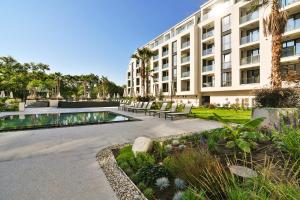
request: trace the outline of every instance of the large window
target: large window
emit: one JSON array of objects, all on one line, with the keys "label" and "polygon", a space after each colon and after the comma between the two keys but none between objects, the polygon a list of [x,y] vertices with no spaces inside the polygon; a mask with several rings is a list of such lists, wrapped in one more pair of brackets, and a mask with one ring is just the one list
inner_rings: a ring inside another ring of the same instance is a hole
[{"label": "large window", "polygon": [[300,77],[300,64],[288,64],[290,65],[285,65],[281,66],[281,74],[284,80],[286,80],[290,79],[289,81],[293,81],[292,79],[295,78],[296,78],[296,79]]},{"label": "large window", "polygon": [[282,43],[282,57],[286,57],[291,56],[300,55],[300,38],[295,40],[290,40]]},{"label": "large window", "polygon": [[222,31],[224,32],[228,30],[230,30],[231,24],[231,18],[229,14],[228,16],[227,16],[223,18],[222,19]]},{"label": "large window", "polygon": [[241,84],[246,84],[259,83],[260,81],[260,73],[259,69],[253,69],[251,70],[243,70],[241,73]]},{"label": "large window", "polygon": [[300,28],[300,13],[296,13],[298,14],[291,15],[288,19],[286,26],[286,31],[289,31]]},{"label": "large window", "polygon": [[226,53],[228,54],[223,54],[222,57],[222,69],[227,69],[231,68],[231,53]]},{"label": "large window", "polygon": [[177,41],[176,41],[172,43],[172,52],[173,54],[177,53]]},{"label": "large window", "polygon": [[206,75],[202,76],[202,87],[214,87],[215,80],[213,75]]},{"label": "large window", "polygon": [[222,75],[222,86],[231,86],[231,72],[223,72]]},{"label": "large window", "polygon": [[168,83],[163,83],[162,86],[163,92],[168,92]]},{"label": "large window", "polygon": [[225,50],[231,49],[231,34],[227,34],[227,35],[222,36],[222,48],[223,52]]},{"label": "large window", "polygon": [[175,67],[177,66],[177,55],[173,55],[172,58],[172,66]]}]

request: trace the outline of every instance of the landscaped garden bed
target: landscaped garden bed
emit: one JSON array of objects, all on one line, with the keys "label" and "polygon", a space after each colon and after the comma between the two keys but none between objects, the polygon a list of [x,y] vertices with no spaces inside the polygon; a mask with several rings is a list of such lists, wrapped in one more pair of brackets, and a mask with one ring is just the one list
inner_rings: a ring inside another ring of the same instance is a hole
[{"label": "landscaped garden bed", "polygon": [[201,199],[230,199],[234,200],[247,199],[300,199],[299,181],[300,177],[300,164],[298,160],[300,156],[300,131],[299,126],[282,126],[280,130],[267,130],[258,128],[263,119],[256,119],[240,125],[232,125],[225,122],[218,116],[214,116],[224,123],[224,128],[216,129],[209,131],[154,140],[152,150],[146,153],[134,153],[130,144],[105,149],[98,154],[99,163],[116,193],[120,199],[172,199],[176,200]]}]

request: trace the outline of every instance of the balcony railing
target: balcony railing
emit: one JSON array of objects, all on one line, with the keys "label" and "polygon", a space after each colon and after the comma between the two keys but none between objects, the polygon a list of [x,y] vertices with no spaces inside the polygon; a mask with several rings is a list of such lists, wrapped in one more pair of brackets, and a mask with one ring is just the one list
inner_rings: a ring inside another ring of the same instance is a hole
[{"label": "balcony railing", "polygon": [[281,57],[287,57],[291,56],[300,55],[300,49],[298,49],[297,51],[296,46],[290,46],[292,47],[283,48],[282,51]]},{"label": "balcony railing", "polygon": [[224,80],[226,81],[222,81],[222,85],[223,87],[227,87],[232,86],[232,84],[231,80]]},{"label": "balcony railing", "polygon": [[292,31],[298,29],[300,29],[300,23],[295,21],[295,20],[288,22],[285,28],[285,32]]},{"label": "balcony railing", "polygon": [[240,22],[240,24],[247,23],[245,22],[251,21],[258,18],[259,17],[259,13],[258,11],[254,11],[254,12],[248,14],[241,17]]},{"label": "balcony railing", "polygon": [[211,30],[211,31],[204,33],[203,32],[202,39],[205,39],[213,36],[214,34],[214,30]]},{"label": "balcony railing", "polygon": [[164,69],[169,67],[169,65],[170,64],[166,63],[162,65],[163,70]]},{"label": "balcony railing", "polygon": [[167,56],[169,52],[167,51],[169,50],[162,52],[162,56]]},{"label": "balcony railing", "polygon": [[169,80],[169,76],[163,76],[162,79],[162,81],[168,81]]},{"label": "balcony railing", "polygon": [[159,59],[159,55],[155,55],[154,57],[153,55],[153,60],[158,60]]},{"label": "balcony railing", "polygon": [[213,70],[214,66],[215,65],[206,65],[202,67],[202,72],[208,72]]},{"label": "balcony railing", "polygon": [[190,71],[185,71],[187,72],[182,72],[181,75],[182,78],[189,77],[190,77]]},{"label": "balcony railing", "polygon": [[240,43],[241,41],[241,45],[257,41],[259,40],[259,34],[252,34],[254,35],[250,35],[242,37]]},{"label": "balcony railing", "polygon": [[254,56],[250,56],[241,58],[241,65],[253,64],[256,63],[260,62],[260,55],[256,55]]},{"label": "balcony railing", "polygon": [[181,63],[185,63],[190,61],[190,56],[185,56],[187,57],[182,57],[181,59]]},{"label": "balcony railing", "polygon": [[214,82],[203,82],[202,87],[214,87]]},{"label": "balcony railing", "polygon": [[159,78],[158,77],[154,77],[153,80],[154,82],[158,82],[159,80]]},{"label": "balcony railing", "polygon": [[280,1],[281,7],[287,6],[300,1],[300,0],[282,0]]},{"label": "balcony railing", "polygon": [[181,47],[182,49],[190,46],[190,41],[185,41],[187,42],[182,42]]},{"label": "balcony railing", "polygon": [[222,69],[230,69],[231,67],[231,61],[226,61],[228,62],[223,62],[222,67]]},{"label": "balcony railing", "polygon": [[202,21],[206,20],[211,17],[212,17],[212,14],[209,12],[205,14],[203,14]]},{"label": "balcony railing", "polygon": [[157,66],[152,69],[155,71],[159,71],[159,67]]},{"label": "balcony railing", "polygon": [[202,53],[203,56],[211,54],[213,54],[214,50],[214,48],[210,48],[208,49],[204,49]]},{"label": "balcony railing", "polygon": [[258,76],[256,77],[249,77],[251,78],[243,77],[241,79],[241,84],[248,84],[259,83],[260,81],[260,77]]}]

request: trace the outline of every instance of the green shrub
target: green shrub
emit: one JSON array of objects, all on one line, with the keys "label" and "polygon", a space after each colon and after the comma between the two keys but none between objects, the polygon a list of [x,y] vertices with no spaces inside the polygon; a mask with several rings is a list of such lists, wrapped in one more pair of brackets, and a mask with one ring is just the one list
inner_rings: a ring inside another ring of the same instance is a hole
[{"label": "green shrub", "polygon": [[288,108],[295,107],[299,106],[300,101],[300,97],[296,90],[292,88],[263,88],[265,89],[260,89],[255,91],[254,93],[255,97],[255,101],[258,107],[265,107],[284,108]]},{"label": "green shrub", "polygon": [[136,186],[142,191],[144,191],[147,187],[145,183],[141,182]]},{"label": "green shrub", "polygon": [[158,158],[161,160],[163,160],[167,155],[167,151],[166,146],[163,142],[159,142],[155,141],[154,143],[153,141],[153,148],[154,152],[152,152],[156,155],[154,156]]},{"label": "green shrub", "polygon": [[143,192],[143,193],[148,200],[152,200],[154,197],[154,192],[152,188],[146,188]]},{"label": "green shrub", "polygon": [[168,177],[168,175],[169,175],[167,171],[164,167],[160,165],[156,165],[152,164],[153,165],[147,165],[139,169],[136,174],[137,176],[137,181],[139,182],[143,182],[147,185],[149,186],[153,186],[155,185],[155,181],[159,178],[164,177]]},{"label": "green shrub", "polygon": [[185,190],[181,198],[181,200],[204,200],[205,198],[204,192],[197,192],[190,188],[186,189],[188,190]]}]

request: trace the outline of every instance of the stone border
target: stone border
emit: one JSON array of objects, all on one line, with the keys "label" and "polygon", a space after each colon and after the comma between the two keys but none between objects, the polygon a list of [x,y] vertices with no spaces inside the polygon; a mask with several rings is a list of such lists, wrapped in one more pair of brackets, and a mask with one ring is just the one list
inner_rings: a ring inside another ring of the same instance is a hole
[{"label": "stone border", "polygon": [[[131,180],[126,174],[118,165],[112,150],[117,149],[119,149],[131,143],[127,143],[120,145],[116,145],[110,146],[101,150],[96,156],[97,160],[105,175],[112,188],[120,200],[147,200],[147,199],[139,189]],[[191,135],[200,132],[189,132],[191,133],[186,133],[178,135],[160,137],[155,139],[155,141],[163,141],[171,139],[178,139],[183,136]]]}]

